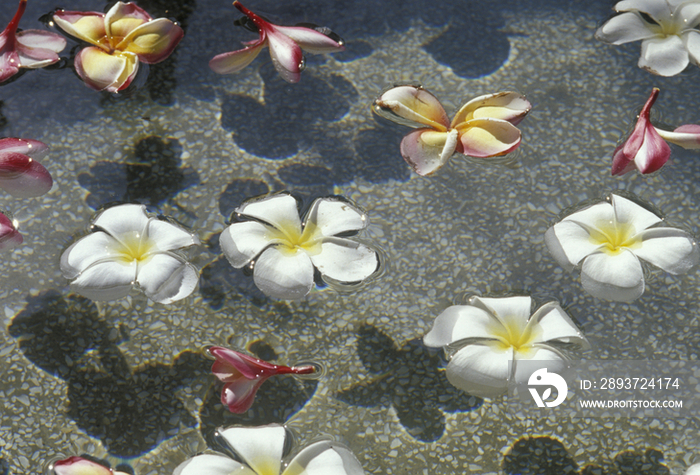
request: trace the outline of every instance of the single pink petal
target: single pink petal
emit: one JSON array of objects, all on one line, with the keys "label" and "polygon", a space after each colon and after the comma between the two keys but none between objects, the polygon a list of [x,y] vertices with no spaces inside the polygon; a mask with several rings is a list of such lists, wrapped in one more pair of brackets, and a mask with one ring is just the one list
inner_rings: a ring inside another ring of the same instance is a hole
[{"label": "single pink petal", "polygon": [[461,146],[458,140],[458,133],[456,129],[446,132],[437,131],[432,129],[422,128],[414,131],[406,135],[401,142],[400,150],[403,157],[416,173],[422,176],[426,176],[435,172],[444,165],[455,152],[459,146],[461,151]]},{"label": "single pink petal", "polygon": [[82,457],[73,456],[66,459],[57,461],[52,464],[54,473],[57,475],[113,475],[113,471],[109,468],[97,463]]},{"label": "single pink petal", "polygon": [[633,159],[626,156],[624,152],[624,144],[619,144],[621,145],[617,146],[614,152],[612,162],[612,169],[611,174],[620,176],[625,174],[637,168]]},{"label": "single pink petal", "polygon": [[289,37],[279,32],[273,27],[266,32],[268,45],[270,49],[270,55],[275,68],[285,81],[292,83],[296,83],[300,80],[301,72],[305,66],[305,62],[301,48]]},{"label": "single pink petal", "polygon": [[253,404],[257,391],[269,376],[255,380],[239,379],[225,384],[222,389],[221,398],[222,405],[226,406],[232,413],[240,414],[246,412]]},{"label": "single pink petal", "polygon": [[110,46],[106,37],[105,24],[105,14],[97,12],[84,12],[60,10],[53,14],[53,19],[57,26],[70,35],[104,49],[109,52]]},{"label": "single pink petal", "polygon": [[686,149],[700,149],[700,125],[694,124],[687,124],[676,128],[672,133],[655,127],[656,132],[660,135],[660,137],[669,142],[680,146]]},{"label": "single pink petal", "polygon": [[58,62],[60,58],[57,53],[63,50],[66,45],[65,37],[51,32],[39,30],[25,30],[17,33],[17,50],[21,67],[29,68],[33,69],[43,67]]},{"label": "single pink petal", "polygon": [[642,174],[647,174],[652,173],[660,169],[667,162],[670,157],[671,150],[667,143],[662,139],[653,126],[649,123],[645,130],[644,137],[642,144],[634,158],[635,165]]},{"label": "single pink petal", "polygon": [[4,151],[0,153],[0,187],[15,197],[24,198],[40,196],[49,191],[53,183],[51,176],[47,170],[40,163],[21,153]]},{"label": "single pink petal", "polygon": [[[247,379],[254,379],[263,376],[268,377],[277,374],[283,374],[291,372],[291,368],[271,364],[264,361],[239,352],[222,347],[214,346],[209,349],[210,354],[216,358],[217,362],[230,366],[239,372]],[[223,374],[220,366],[217,366],[217,373]]]},{"label": "single pink petal", "polygon": [[182,28],[168,19],[160,18],[155,20],[145,23],[131,31],[127,37],[118,44],[116,48],[123,51],[136,54],[141,61],[150,64],[157,63],[167,58],[173,51],[184,35]]},{"label": "single pink petal", "polygon": [[297,43],[303,50],[313,54],[320,54],[338,52],[344,50],[344,42],[341,38],[337,40],[326,34],[319,30],[300,26],[291,27],[274,25],[274,29],[280,33],[289,37]]},{"label": "single pink petal", "polygon": [[138,57],[130,53],[121,53],[109,54],[97,47],[86,47],[76,55],[74,65],[78,74],[89,87],[98,91],[105,90],[112,92],[118,92],[128,87],[138,71]]},{"label": "single pink petal", "polygon": [[208,66],[215,72],[219,74],[231,74],[240,71],[251,63],[257,56],[267,43],[263,41],[255,41],[252,45],[240,50],[220,54],[211,59]]},{"label": "single pink petal", "polygon": [[7,216],[4,213],[0,212],[0,251],[9,250],[20,245],[23,241],[22,235],[19,232],[14,222]]},{"label": "single pink petal", "polygon": [[20,0],[18,8],[14,16],[8,25],[0,35],[0,82],[7,80],[18,72],[20,65],[18,53],[16,51],[16,31],[20,20],[26,8],[26,0]]},{"label": "single pink petal", "polygon": [[4,152],[14,152],[24,154],[34,159],[39,159],[43,157],[48,153],[49,147],[45,144],[37,140],[29,139],[9,138],[0,139],[0,154]]}]

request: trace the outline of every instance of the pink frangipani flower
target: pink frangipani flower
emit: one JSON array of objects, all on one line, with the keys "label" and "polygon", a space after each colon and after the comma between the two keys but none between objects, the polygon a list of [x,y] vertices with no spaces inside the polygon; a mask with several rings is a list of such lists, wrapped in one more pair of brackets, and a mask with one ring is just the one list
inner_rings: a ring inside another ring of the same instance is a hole
[{"label": "pink frangipani flower", "polygon": [[169,56],[182,38],[184,33],[180,26],[165,18],[154,19],[144,10],[132,3],[124,3],[119,1],[107,13],[58,10],[53,17],[55,23],[67,33],[92,45],[82,49],[76,56],[74,64],[77,73],[90,88],[100,91],[105,90],[115,93],[123,90],[130,85],[137,73],[140,61],[149,64],[161,62]]},{"label": "pink frangipani flower", "polygon": [[13,220],[8,216],[2,212],[0,212],[0,251],[9,250],[18,246],[23,242],[23,237],[19,232],[17,226],[17,222]]},{"label": "pink frangipani flower", "polygon": [[221,395],[221,401],[231,412],[240,414],[245,412],[252,406],[257,391],[260,387],[269,377],[280,374],[311,374],[317,371],[315,366],[308,365],[293,367],[271,364],[256,358],[222,347],[214,346],[209,348],[209,353],[217,359],[212,366],[212,373],[220,380],[225,383]]},{"label": "pink frangipani flower", "polygon": [[56,54],[60,52],[66,47],[66,40],[61,36],[55,33],[39,30],[25,30],[17,32],[19,22],[26,8],[27,0],[20,0],[16,14],[5,29],[0,35],[0,82],[5,81],[19,72],[20,68],[36,69],[55,63],[61,58]]},{"label": "pink frangipani flower", "polygon": [[66,459],[56,461],[52,464],[51,468],[56,475],[129,475],[125,472],[116,470],[82,457],[77,456],[73,456]]},{"label": "pink frangipani flower", "polygon": [[13,138],[0,139],[0,187],[13,196],[20,198],[36,197],[44,194],[51,189],[53,182],[50,173],[36,160],[46,155],[49,149],[47,145],[37,140]]},{"label": "pink frangipani flower", "polygon": [[295,83],[300,80],[301,72],[305,66],[305,62],[302,50],[314,54],[319,54],[344,51],[344,43],[342,39],[325,27],[317,27],[313,28],[300,26],[291,27],[274,25],[247,9],[237,1],[232,4],[248,17],[259,33],[259,39],[244,43],[244,49],[217,55],[209,63],[211,69],[215,72],[221,74],[230,74],[240,71],[251,63],[265,46],[269,46],[272,61],[276,69],[286,82]]},{"label": "pink frangipani flower", "polygon": [[687,149],[700,149],[700,125],[692,124],[683,125],[670,132],[653,126],[650,120],[651,108],[661,92],[658,88],[653,88],[647,101],[639,114],[634,129],[627,139],[615,149],[612,162],[612,175],[623,175],[635,169],[644,174],[652,173],[660,169],[669,159],[671,150],[666,142],[673,143]]}]

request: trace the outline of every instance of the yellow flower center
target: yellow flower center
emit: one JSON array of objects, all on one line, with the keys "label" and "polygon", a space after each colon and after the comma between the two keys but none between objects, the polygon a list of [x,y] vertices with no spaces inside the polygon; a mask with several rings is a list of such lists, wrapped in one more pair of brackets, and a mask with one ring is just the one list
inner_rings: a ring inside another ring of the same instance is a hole
[{"label": "yellow flower center", "polygon": [[516,352],[525,353],[529,351],[533,342],[535,341],[539,332],[535,329],[535,325],[520,324],[513,318],[504,318],[502,322],[504,324],[494,322],[489,332],[499,341],[495,344],[498,349],[505,350],[512,348]]},{"label": "yellow flower center", "polygon": [[280,251],[288,255],[293,255],[300,251],[304,251],[309,254],[317,254],[321,252],[321,241],[318,237],[318,228],[313,222],[308,222],[301,231],[295,224],[282,225],[280,229],[270,227],[266,236],[269,239],[276,242]]},{"label": "yellow flower center", "polygon": [[143,239],[141,232],[133,232],[118,236],[120,237],[120,244],[116,250],[119,259],[128,263],[135,261],[140,262],[146,260],[150,255],[153,250],[157,249],[156,242],[148,238]]},{"label": "yellow flower center", "polygon": [[616,255],[624,249],[637,247],[641,244],[641,240],[637,235],[635,228],[631,223],[617,223],[613,221],[599,221],[594,229],[591,230],[589,239],[594,243],[602,247],[603,251],[611,255]]}]

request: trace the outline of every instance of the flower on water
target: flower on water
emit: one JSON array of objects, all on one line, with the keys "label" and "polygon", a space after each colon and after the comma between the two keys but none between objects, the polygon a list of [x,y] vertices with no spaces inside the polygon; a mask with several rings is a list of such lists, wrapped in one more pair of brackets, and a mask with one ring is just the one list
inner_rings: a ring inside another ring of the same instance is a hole
[{"label": "flower on water", "polygon": [[76,456],[72,456],[72,457],[54,462],[51,466],[51,469],[55,475],[129,475],[128,473],[116,470],[82,457]]},{"label": "flower on water", "polygon": [[596,39],[616,45],[642,40],[641,56],[638,62],[639,67],[657,75],[672,76],[682,72],[690,62],[700,64],[700,32],[697,28],[700,23],[700,1],[676,0],[624,0],[617,3],[614,8],[619,14],[613,17],[597,30]]},{"label": "flower on water", "polygon": [[316,372],[316,367],[312,365],[293,367],[271,364],[256,358],[222,347],[216,346],[209,348],[209,353],[217,359],[212,366],[212,373],[221,381],[225,383],[221,394],[221,401],[231,412],[240,414],[246,412],[253,404],[257,390],[269,377],[279,374],[311,374]]},{"label": "flower on water", "polygon": [[19,223],[15,220],[12,219],[4,213],[0,211],[0,251],[10,250],[20,245],[23,241],[23,236],[19,233],[18,228]]},{"label": "flower on water", "polygon": [[200,243],[198,238],[175,224],[148,215],[144,205],[132,204],[122,204],[104,210],[93,219],[91,228],[93,232],[75,242],[62,254],[60,264],[64,277],[72,280],[71,288],[78,293],[93,300],[116,300],[124,297],[137,285],[151,300],[161,303],[170,303],[184,298],[191,294],[198,282],[198,270],[181,256],[172,251]]},{"label": "flower on water", "polygon": [[350,449],[340,443],[324,440],[312,443],[300,451],[287,463],[282,461],[287,436],[286,427],[276,424],[254,427],[232,427],[217,430],[216,435],[224,446],[236,455],[237,459],[221,453],[206,453],[198,455],[180,464],[172,474],[174,475],[261,475],[363,475],[364,471]]},{"label": "flower on water", "polygon": [[42,158],[48,153],[49,147],[40,141],[28,139],[5,138],[0,140],[0,187],[15,197],[21,198],[36,197],[44,194],[51,189],[53,182],[50,173],[36,159]]},{"label": "flower on water", "polygon": [[145,11],[133,3],[124,3],[119,1],[107,13],[58,10],[53,17],[55,23],[67,33],[92,45],[82,49],[76,56],[74,62],[77,73],[89,87],[101,91],[118,92],[129,86],[136,75],[140,61],[150,64],[162,61],[170,55],[184,34],[180,26],[165,18],[154,19]]},{"label": "flower on water", "polygon": [[232,4],[239,10],[246,15],[249,21],[241,23],[259,33],[259,38],[245,43],[244,49],[217,55],[209,63],[211,69],[215,72],[221,74],[230,74],[240,71],[251,63],[265,46],[269,46],[272,62],[278,72],[286,82],[295,83],[300,80],[301,72],[305,66],[305,62],[302,50],[314,54],[338,52],[344,50],[344,41],[326,27],[307,27],[299,26],[291,27],[275,25],[269,22],[247,9],[240,2],[236,1]]},{"label": "flower on water", "polygon": [[623,175],[637,168],[643,175],[657,171],[668,161],[671,151],[666,141],[673,143],[687,149],[700,149],[700,125],[692,124],[682,125],[671,132],[657,128],[651,124],[650,117],[651,108],[659,94],[659,88],[653,88],[649,98],[642,109],[632,132],[625,142],[616,148],[613,155],[612,170],[612,175]]},{"label": "flower on water", "polygon": [[283,299],[301,299],[314,288],[314,275],[317,270],[325,280],[345,284],[365,281],[379,269],[379,259],[376,251],[355,241],[342,236],[359,232],[369,225],[369,217],[347,201],[336,197],[318,198],[312,204],[303,222],[300,218],[296,199],[288,193],[282,193],[246,202],[236,210],[237,217],[243,221],[233,223],[221,233],[220,242],[223,251],[231,265],[236,268],[252,266],[254,281],[258,288],[269,297]]},{"label": "flower on water", "polygon": [[443,107],[434,95],[421,87],[407,85],[394,87],[383,94],[374,101],[372,110],[380,116],[401,124],[418,129],[403,137],[400,148],[402,156],[418,175],[430,175],[442,167],[455,152],[478,158],[486,158],[504,155],[516,149],[521,141],[521,133],[515,126],[525,117],[531,108],[531,104],[521,95],[514,92],[504,92],[480,96],[469,101],[459,110],[451,122]]},{"label": "flower on water", "polygon": [[20,0],[17,11],[8,25],[0,34],[0,83],[18,73],[20,68],[36,69],[56,63],[60,59],[57,53],[61,52],[66,47],[66,40],[61,36],[55,33],[39,30],[25,30],[17,32],[19,22],[26,8],[27,0]]},{"label": "flower on water", "polygon": [[531,371],[519,370],[518,362],[525,360],[544,360],[563,365],[569,359],[561,347],[567,345],[583,349],[588,349],[588,342],[559,304],[553,301],[545,304],[532,314],[532,299],[528,296],[519,296],[499,298],[474,297],[470,298],[468,304],[449,307],[436,318],[431,329],[423,338],[424,344],[429,347],[445,349],[449,359],[446,371],[447,378],[455,386],[473,395],[481,397],[494,397],[506,392],[510,384],[527,382]]},{"label": "flower on water", "polygon": [[569,270],[580,264],[582,285],[587,292],[598,298],[615,301],[631,301],[640,297],[645,290],[644,272],[640,259],[658,267],[672,274],[681,274],[690,271],[700,259],[696,242],[690,234],[679,229],[659,226],[663,219],[635,202],[613,193],[606,201],[590,205],[566,217],[545,232],[545,241],[551,253],[560,265]]}]

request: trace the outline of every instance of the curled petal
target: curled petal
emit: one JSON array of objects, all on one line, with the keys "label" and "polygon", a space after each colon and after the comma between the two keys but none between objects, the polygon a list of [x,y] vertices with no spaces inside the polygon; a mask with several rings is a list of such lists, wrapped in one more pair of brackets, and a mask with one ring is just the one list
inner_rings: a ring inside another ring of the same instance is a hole
[{"label": "curled petal", "polygon": [[514,355],[512,347],[507,349],[499,349],[496,343],[469,344],[455,353],[447,365],[446,375],[450,383],[472,395],[480,397],[495,397],[506,392],[511,372],[511,368]]},{"label": "curled petal", "polygon": [[147,296],[152,300],[159,303],[168,304],[187,297],[193,292],[198,282],[199,274],[196,268],[180,257],[170,253],[159,253],[154,255],[143,265],[138,267],[137,280]]},{"label": "curled petal", "polygon": [[66,47],[66,41],[64,37],[55,33],[39,30],[23,30],[17,34],[17,50],[21,67],[29,68],[33,69],[43,67],[58,62],[60,58],[57,53],[61,52]]},{"label": "curled petal", "polygon": [[311,261],[323,276],[342,283],[351,283],[364,281],[377,271],[379,267],[379,260],[376,252],[372,249],[355,241],[339,238],[326,238],[322,244],[320,253],[310,255]]},{"label": "curled petal", "polygon": [[680,37],[676,35],[672,35],[661,38],[653,38],[647,39],[642,42],[642,50],[640,58],[638,62],[639,67],[657,75],[668,77],[678,74],[684,70],[689,63],[689,55],[684,43]]},{"label": "curled petal", "polygon": [[0,83],[8,79],[18,73],[20,68],[19,56],[17,51],[4,49],[2,46],[2,42],[5,38],[0,34]]},{"label": "curled petal", "polygon": [[241,70],[250,64],[267,44],[267,42],[259,41],[241,50],[220,54],[211,59],[208,66],[215,72],[219,74],[231,74]]},{"label": "curled petal", "polygon": [[301,72],[305,65],[303,54],[301,48],[289,37],[273,29],[267,32],[267,42],[270,49],[270,53],[273,64],[275,68],[285,81],[292,83],[298,82],[301,76]]},{"label": "curled petal", "polygon": [[[530,319],[531,322],[540,324],[538,328],[540,333],[536,336],[539,343],[556,341],[575,344],[584,349],[589,348],[588,341],[568,315],[557,302],[548,302],[542,306],[534,313]],[[531,359],[551,359],[549,358],[542,358],[533,356]]]},{"label": "curled petal", "polygon": [[504,120],[488,118],[480,118],[468,121],[461,124],[457,128],[460,134],[459,138],[463,148],[463,153],[469,156],[481,158],[500,156],[508,153],[514,150],[519,146],[521,139],[521,134],[519,130],[509,122]]},{"label": "curled petal", "polygon": [[691,235],[681,230],[673,228],[652,228],[644,231],[641,236],[642,240],[640,247],[634,249],[634,253],[640,258],[672,274],[680,274],[688,272],[698,264],[700,255],[697,244]]},{"label": "curled petal", "polygon": [[53,471],[57,475],[114,475],[113,470],[102,465],[82,457],[73,456],[66,459],[57,461],[52,464]]},{"label": "curled petal", "polygon": [[105,30],[107,36],[124,38],[128,36],[134,29],[150,21],[152,18],[146,11],[139,7],[134,3],[124,3],[119,1],[106,13],[104,18]]},{"label": "curled petal", "polygon": [[491,118],[505,120],[516,126],[526,116],[532,107],[529,101],[523,96],[514,92],[502,92],[498,93],[480,96],[471,100],[460,109],[452,121],[452,127],[457,127],[462,123],[475,118]]},{"label": "curled petal", "polygon": [[123,262],[103,259],[96,262],[81,272],[71,284],[71,289],[80,294],[93,300],[99,301],[120,299],[126,296],[132,288],[136,278],[137,267],[135,262]]},{"label": "curled petal", "polygon": [[221,393],[221,403],[231,412],[237,414],[243,414],[251,408],[254,402],[257,391],[267,378],[262,377],[254,379],[239,378],[231,382],[225,384]]},{"label": "curled petal", "polygon": [[164,60],[171,54],[184,35],[184,33],[180,26],[165,18],[160,18],[141,25],[134,29],[116,48],[137,55],[139,59],[145,63],[153,64]]},{"label": "curled petal", "polygon": [[599,253],[588,256],[583,263],[581,273],[581,281],[585,290],[595,297],[606,300],[627,302],[635,300],[643,294],[645,286],[642,267],[637,257],[627,249],[615,254]]},{"label": "curled petal", "polygon": [[455,305],[447,308],[441,314],[437,316],[430,331],[424,336],[423,341],[426,346],[436,348],[444,347],[460,340],[469,339],[493,339],[493,326],[498,323],[491,313],[481,308],[470,305]]},{"label": "curled petal", "polygon": [[455,152],[459,145],[458,132],[455,128],[447,132],[442,132],[424,128],[415,130],[404,137],[401,143],[400,149],[403,157],[416,173],[422,176],[430,175],[435,172],[444,165]]},{"label": "curled petal", "polygon": [[233,473],[240,475],[258,475],[243,464],[227,456],[216,454],[200,454],[182,463],[174,470],[173,475],[200,475],[204,474],[211,475],[229,475]]},{"label": "curled petal", "polygon": [[56,25],[70,35],[99,47],[106,48],[107,46],[103,43],[103,39],[106,35],[105,27],[104,14],[96,12],[83,12],[59,10],[52,16]]},{"label": "curled petal", "polygon": [[230,447],[256,474],[279,474],[286,437],[285,427],[275,424],[265,426],[251,427],[232,427],[218,431]]},{"label": "curled petal", "polygon": [[438,131],[446,132],[449,125],[449,119],[443,107],[435,96],[421,87],[413,86],[397,86],[387,91],[374,101],[372,110],[379,115],[400,124],[416,128],[427,126]]},{"label": "curled petal", "polygon": [[4,213],[0,212],[0,251],[9,250],[18,246],[23,242],[22,236],[19,232],[15,223],[7,216]]},{"label": "curled petal", "polygon": [[223,252],[230,264],[235,268],[241,268],[250,262],[268,246],[273,242],[268,238],[269,231],[266,226],[260,223],[252,221],[248,221],[233,224],[224,230],[219,237],[219,241]]},{"label": "curled petal", "polygon": [[306,296],[314,288],[314,268],[308,255],[304,252],[295,252],[291,254],[287,251],[283,251],[275,247],[270,247],[263,252],[255,262],[253,275],[256,286],[269,297],[287,300],[297,300]]},{"label": "curled petal", "polygon": [[369,219],[367,215],[345,200],[330,197],[328,198],[320,198],[314,201],[305,218],[305,228],[308,223],[312,223],[323,236],[331,236],[343,233],[356,232],[366,228],[369,224]]},{"label": "curled petal", "polygon": [[651,25],[647,22],[636,12],[627,12],[613,17],[597,30],[595,36],[599,40],[611,44],[618,45],[641,40],[645,40],[656,36],[656,32]]},{"label": "curled petal", "polygon": [[677,128],[672,132],[665,131],[656,127],[655,130],[662,139],[669,142],[680,146],[686,149],[700,149],[700,125],[694,124],[686,124],[688,125],[683,125]]},{"label": "curled petal", "polygon": [[312,444],[306,447],[294,457],[284,471],[282,475],[311,475],[315,474],[332,475],[364,475],[365,473],[360,464],[351,451],[343,445],[335,442],[323,440]]},{"label": "curled petal", "polygon": [[52,178],[50,174],[43,165],[24,154],[15,152],[0,151],[0,187],[15,197],[22,198],[35,197],[40,196],[46,193],[51,189],[53,182]]},{"label": "curled petal", "polygon": [[110,92],[118,92],[129,86],[138,71],[138,57],[130,53],[121,53],[109,54],[97,47],[88,47],[81,50],[75,57],[75,67],[78,74],[89,87],[96,90],[106,90]]},{"label": "curled petal", "polygon": [[665,23],[669,22],[673,9],[672,4],[675,0],[666,1],[650,0],[623,0],[615,4],[615,11],[622,12],[639,11],[645,13],[654,19],[658,23]]},{"label": "curled petal", "polygon": [[305,51],[315,54],[320,54],[338,52],[344,50],[344,43],[342,39],[337,40],[330,36],[316,29],[304,27],[290,27],[273,25],[273,28],[280,33],[291,38],[294,41]]}]

